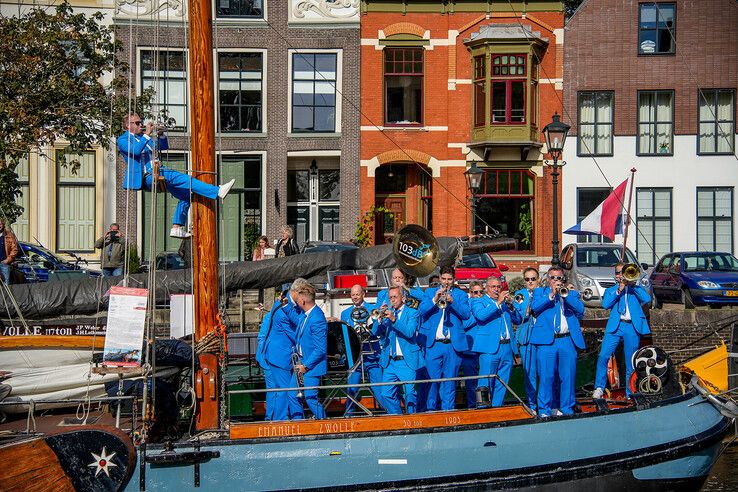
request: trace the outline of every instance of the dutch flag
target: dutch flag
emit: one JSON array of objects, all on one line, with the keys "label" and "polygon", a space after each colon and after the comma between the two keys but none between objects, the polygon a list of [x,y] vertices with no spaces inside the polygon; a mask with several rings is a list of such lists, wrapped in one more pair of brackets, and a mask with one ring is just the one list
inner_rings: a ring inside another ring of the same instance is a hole
[{"label": "dutch flag", "polygon": [[627,178],[591,213],[579,223],[563,232],[566,234],[589,234],[602,235],[614,241],[616,234],[623,234],[623,228],[625,220],[624,198],[628,182]]}]

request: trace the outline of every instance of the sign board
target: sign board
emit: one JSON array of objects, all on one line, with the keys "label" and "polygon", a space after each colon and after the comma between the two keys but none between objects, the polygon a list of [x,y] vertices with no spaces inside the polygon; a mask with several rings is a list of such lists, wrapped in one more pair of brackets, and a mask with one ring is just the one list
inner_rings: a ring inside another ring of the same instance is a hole
[{"label": "sign board", "polygon": [[179,339],[194,332],[194,296],[191,294],[176,294],[170,296],[170,337]]},{"label": "sign board", "polygon": [[141,365],[141,359],[148,295],[148,289],[115,286],[110,288],[110,295],[106,335],[103,359],[103,364],[107,366],[125,366],[136,367]]}]

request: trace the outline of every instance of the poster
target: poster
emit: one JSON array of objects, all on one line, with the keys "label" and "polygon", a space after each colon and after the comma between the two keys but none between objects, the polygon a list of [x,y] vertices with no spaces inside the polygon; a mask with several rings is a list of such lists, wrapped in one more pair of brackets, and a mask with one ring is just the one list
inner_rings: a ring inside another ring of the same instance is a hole
[{"label": "poster", "polygon": [[104,349],[103,362],[104,366],[125,366],[136,367],[141,365],[144,330],[146,318],[148,293],[148,289],[115,286],[110,288],[110,295],[107,324],[107,330]]}]

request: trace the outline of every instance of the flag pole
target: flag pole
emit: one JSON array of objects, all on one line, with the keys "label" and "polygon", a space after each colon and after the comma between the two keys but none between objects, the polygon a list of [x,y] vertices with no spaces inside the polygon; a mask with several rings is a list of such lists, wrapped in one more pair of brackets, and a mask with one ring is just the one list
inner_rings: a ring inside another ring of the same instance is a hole
[{"label": "flag pole", "polygon": [[636,171],[636,168],[631,168],[631,177],[630,190],[628,204],[627,209],[626,220],[624,226],[624,234],[623,247],[621,257],[623,262],[626,262],[625,251],[626,251],[628,235],[628,230],[630,222],[630,215],[634,182],[634,175]]}]

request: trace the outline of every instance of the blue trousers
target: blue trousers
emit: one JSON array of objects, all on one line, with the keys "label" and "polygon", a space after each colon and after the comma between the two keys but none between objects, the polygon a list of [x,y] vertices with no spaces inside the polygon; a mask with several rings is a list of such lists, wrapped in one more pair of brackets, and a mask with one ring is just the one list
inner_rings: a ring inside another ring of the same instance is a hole
[{"label": "blue trousers", "polygon": [[[479,359],[479,376],[483,375],[496,374],[506,384],[508,383],[513,364],[511,344],[500,344],[498,351],[493,354],[481,353]],[[489,388],[493,407],[498,407],[504,405],[504,399],[507,391],[505,385],[495,378],[480,378],[478,381],[479,386],[486,386]]]},{"label": "blue trousers", "polygon": [[10,265],[2,263],[0,263],[0,277],[2,277],[2,281],[6,284],[10,284],[10,275],[11,269]]},{"label": "blue trousers", "polygon": [[[326,419],[326,413],[324,408],[320,402],[318,396],[318,390],[305,390],[303,393],[303,398],[304,402],[312,412],[316,419]],[[304,386],[308,387],[311,386],[319,386],[321,382],[321,377],[317,376],[306,376],[304,378]],[[294,375],[292,381],[293,386],[297,385]]]},{"label": "blue trousers", "polygon": [[[277,392],[267,392],[265,398],[265,405],[266,409],[265,420],[269,421],[274,420],[273,416],[275,405],[275,400],[277,396]],[[265,381],[265,385],[266,389],[274,388],[275,385],[272,373],[271,368],[264,368],[263,373]]]},{"label": "blue trousers", "polygon": [[[298,400],[296,391],[281,391],[279,392],[274,392],[273,409],[271,413],[267,409],[267,413],[271,415],[273,420],[287,420],[300,419],[304,418],[302,403]],[[287,388],[295,386],[292,371],[281,368],[275,366],[271,366],[271,376],[275,388]]]},{"label": "blue trousers", "polygon": [[104,277],[115,276],[119,276],[123,274],[123,267],[104,267],[106,268],[102,268],[102,274]]},{"label": "blue trousers", "polygon": [[529,343],[521,346],[519,348],[522,365],[528,406],[536,412],[537,406],[537,349],[535,345]]},{"label": "blue trousers", "polygon": [[633,371],[632,358],[633,354],[638,350],[641,339],[631,323],[626,323],[620,322],[617,329],[613,332],[604,335],[597,363],[595,382],[595,388],[605,389],[607,382],[607,367],[608,361],[622,341],[624,345],[624,350],[626,373],[626,393],[630,397],[630,391],[629,382]]},{"label": "blue trousers", "polygon": [[[427,411],[427,405],[428,395],[430,388],[430,383],[418,383],[416,388],[417,394],[417,412],[423,412]],[[415,380],[425,380],[430,379],[427,369],[425,365],[416,371]]]},{"label": "blue trousers", "polygon": [[[461,371],[465,377],[471,376],[475,376],[479,374],[479,354],[474,352],[463,352],[461,359]],[[476,379],[464,380],[467,399],[467,408],[476,408],[476,389],[478,385]]]},{"label": "blue trousers", "polygon": [[[458,374],[461,363],[461,356],[453,347],[451,343],[446,344],[437,342],[426,351],[426,368],[431,379],[446,378],[455,378]],[[428,390],[427,403],[427,409],[431,411],[436,410],[451,410],[455,409],[456,386],[456,381],[445,381],[441,383],[431,383]]]},{"label": "blue trousers", "polygon": [[[384,404],[388,414],[402,414],[400,395],[400,386],[404,393],[404,398],[406,413],[416,413],[417,405],[417,400],[415,384],[406,384],[402,385],[382,386],[384,395]],[[415,380],[416,375],[416,370],[410,368],[404,360],[390,360],[388,365],[383,371],[383,382],[398,382]]]},{"label": "blue trousers", "polygon": [[559,410],[566,415],[573,414],[575,403],[575,384],[577,357],[577,351],[570,337],[556,338],[551,345],[537,345],[537,352],[539,382],[537,408],[540,416],[551,416],[553,394],[555,390],[556,374],[558,373],[560,385],[559,392]]},{"label": "blue trousers", "polygon": [[[368,378],[369,383],[377,383],[382,382],[382,371],[378,359],[374,357],[369,358],[365,357],[364,362],[364,371]],[[347,384],[357,384],[361,383],[362,371],[360,367],[348,377]],[[378,405],[383,408],[385,407],[382,400],[383,396],[381,391],[381,387],[373,387],[371,390]],[[345,414],[349,414],[353,411],[355,404],[351,399],[346,398]],[[347,388],[347,394],[353,398],[355,398],[361,388]]]},{"label": "blue trousers", "polygon": [[[175,198],[179,201],[174,212],[172,222],[175,225],[185,225],[187,222],[187,215],[190,205],[190,190],[194,194],[215,200],[218,196],[219,187],[190,177],[186,174],[166,168],[163,165],[160,169],[160,174],[165,180],[167,191]],[[146,174],[144,182],[146,189],[150,190],[152,182],[152,174]]]}]

